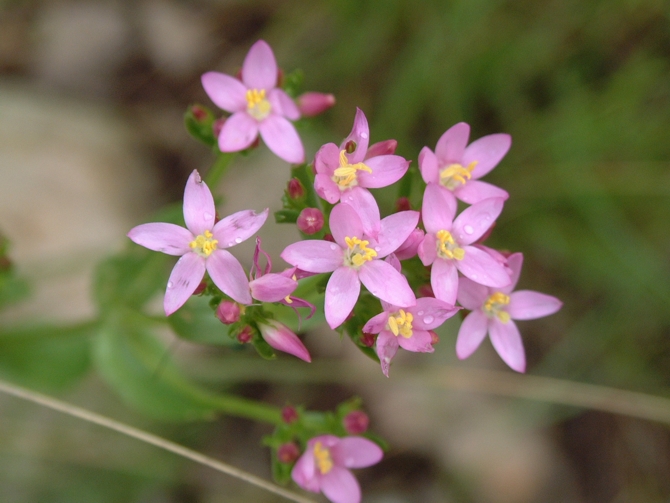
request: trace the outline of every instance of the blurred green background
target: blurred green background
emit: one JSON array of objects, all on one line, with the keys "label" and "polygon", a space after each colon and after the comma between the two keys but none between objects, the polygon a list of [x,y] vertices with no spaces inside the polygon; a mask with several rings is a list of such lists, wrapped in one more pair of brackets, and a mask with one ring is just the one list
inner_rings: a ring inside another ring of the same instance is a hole
[{"label": "blurred green background", "polygon": [[[309,159],[321,144],[347,136],[357,106],[367,114],[373,140],[398,139],[398,153],[415,162],[422,146],[433,148],[440,135],[457,121],[471,124],[471,140],[500,131],[512,134],[512,149],[487,180],[511,193],[489,244],[526,255],[520,287],[546,292],[565,301],[561,313],[520,325],[532,374],[610,386],[670,397],[670,6],[661,0],[557,1],[448,1],[355,0],[326,1],[103,0],[75,1],[6,0],[0,3],[0,171],[4,178],[0,201],[0,231],[12,242],[8,252],[18,274],[34,284],[37,299],[9,306],[0,319],[0,375],[9,380],[60,394],[72,401],[158,432],[267,477],[269,455],[258,443],[267,428],[231,418],[177,424],[154,420],[125,405],[98,376],[90,355],[94,335],[84,323],[77,332],[44,335],[28,327],[37,321],[83,321],[96,312],[87,302],[93,263],[121,247],[126,229],[148,219],[161,203],[179,201],[188,172],[211,165],[212,153],[186,136],[181,120],[185,108],[196,101],[211,106],[198,79],[207,70],[236,73],[249,46],[261,37],[270,43],[284,71],[303,70],[305,89],[334,93],[338,105],[302,129]],[[387,437],[393,449],[383,464],[361,473],[365,502],[670,502],[670,432],[667,426],[610,414],[470,393],[429,390],[396,382],[392,379],[337,385],[308,375],[288,383],[259,378],[233,389],[280,406],[289,401],[324,410],[355,393],[365,398],[375,430]],[[0,501],[17,502],[184,502],[279,501],[257,490],[119,436],[0,396]],[[504,369],[487,342],[468,362],[458,362],[453,353],[456,325],[445,328],[435,355],[401,359],[397,363]],[[221,186],[225,196],[236,183],[256,183],[270,171],[288,179],[287,166],[261,152],[262,147],[237,168],[248,176]],[[344,365],[376,365],[346,349],[327,331],[308,335],[306,343],[318,356],[340,358]],[[215,387],[227,353],[190,348],[182,355],[185,362],[207,361],[193,375]],[[68,217],[53,217],[74,200],[84,204],[71,210],[78,216],[104,203],[117,218],[92,227]],[[24,291],[19,281],[4,286],[2,303]],[[66,243],[41,246],[52,234]],[[59,227],[66,218],[75,228],[72,233]],[[276,207],[283,185],[274,185]],[[58,288],[64,280],[76,294]],[[226,375],[226,386],[235,385],[235,376]],[[90,240],[78,248],[78,235]]]}]

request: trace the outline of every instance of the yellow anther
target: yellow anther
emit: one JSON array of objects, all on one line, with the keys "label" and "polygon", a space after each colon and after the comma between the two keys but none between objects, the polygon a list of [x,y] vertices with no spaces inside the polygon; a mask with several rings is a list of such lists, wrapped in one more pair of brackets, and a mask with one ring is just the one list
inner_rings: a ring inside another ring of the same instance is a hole
[{"label": "yellow anther", "polygon": [[345,237],[345,241],[348,247],[349,248],[345,254],[345,263],[350,266],[357,268],[376,257],[377,253],[374,249],[368,248],[369,241],[360,239],[356,237],[351,238],[349,237]]},{"label": "yellow anther", "polygon": [[440,258],[461,260],[465,257],[465,250],[457,245],[450,232],[444,230],[440,230],[436,233],[437,243],[437,253]]},{"label": "yellow anther", "polygon": [[504,307],[508,305],[510,301],[510,297],[502,292],[495,292],[485,301],[483,308],[486,314],[490,317],[495,316],[503,323],[509,322],[511,318],[508,312],[504,310]]},{"label": "yellow anther", "polygon": [[390,315],[387,324],[390,331],[396,336],[400,335],[405,338],[410,338],[413,334],[412,329],[413,315],[401,309],[396,313]]},{"label": "yellow anther", "polygon": [[462,185],[466,184],[466,182],[470,180],[472,176],[472,172],[479,161],[472,161],[466,168],[460,164],[451,164],[445,167],[440,173],[440,183],[445,187],[451,190],[453,190]]},{"label": "yellow anther", "polygon": [[317,441],[314,446],[313,452],[315,457],[318,468],[321,474],[326,474],[332,470],[333,466],[333,462],[330,453],[328,449],[323,447],[322,443]]},{"label": "yellow anther", "polygon": [[340,151],[339,159],[340,167],[336,168],[333,174],[332,180],[339,186],[341,190],[347,189],[352,187],[358,185],[357,176],[357,171],[364,171],[372,174],[372,169],[363,163],[350,164],[346,156],[346,150]]},{"label": "yellow anther", "polygon": [[196,239],[189,243],[189,247],[196,253],[201,256],[206,258],[214,251],[217,249],[218,240],[213,239],[213,234],[207,230],[202,234],[197,236]]},{"label": "yellow anther", "polygon": [[269,102],[266,98],[266,93],[264,89],[259,90],[257,89],[250,89],[246,91],[247,108],[247,112],[258,121],[263,120],[268,116],[271,110],[271,106]]}]

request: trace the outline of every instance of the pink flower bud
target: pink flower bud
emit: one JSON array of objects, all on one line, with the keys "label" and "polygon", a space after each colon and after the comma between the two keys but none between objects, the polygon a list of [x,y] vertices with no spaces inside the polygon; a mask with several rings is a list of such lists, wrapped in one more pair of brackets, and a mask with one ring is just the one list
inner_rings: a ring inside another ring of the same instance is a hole
[{"label": "pink flower bud", "polygon": [[429,330],[428,333],[430,334],[431,338],[431,345],[436,345],[440,340],[439,335],[435,332],[431,330]]},{"label": "pink flower bud", "polygon": [[292,178],[288,183],[287,190],[288,196],[292,199],[297,199],[302,198],[305,194],[305,190],[302,184],[298,178]]},{"label": "pink flower bud", "polygon": [[395,205],[397,213],[398,212],[411,210],[410,200],[406,197],[401,197],[396,201]]},{"label": "pink flower bud", "polygon": [[324,217],[321,211],[316,208],[304,208],[301,212],[297,220],[297,225],[299,230],[309,235],[317,233],[323,228],[324,222]]},{"label": "pink flower bud", "polygon": [[223,323],[227,325],[234,323],[240,320],[240,317],[242,313],[240,306],[238,303],[231,301],[224,300],[218,306],[215,314],[218,319]]},{"label": "pink flower bud", "polygon": [[201,281],[200,283],[192,295],[198,295],[202,294],[205,290],[207,286],[207,284],[205,281]]},{"label": "pink flower bud", "polygon": [[353,435],[358,435],[363,433],[368,430],[369,422],[369,418],[367,414],[362,411],[358,410],[354,410],[346,415],[343,420],[343,425],[347,433]]},{"label": "pink flower bud", "polygon": [[370,333],[366,333],[364,332],[361,337],[360,339],[360,343],[365,346],[368,347],[372,347],[375,343],[377,335],[375,334]]},{"label": "pink flower bud", "polygon": [[334,243],[335,241],[333,235],[329,233],[326,233],[324,236],[324,240],[327,241],[332,242]]},{"label": "pink flower bud", "polygon": [[384,140],[386,141],[379,142],[369,146],[368,150],[365,156],[364,160],[374,157],[382,155],[393,155],[397,147],[397,140]]},{"label": "pink flower bud", "polygon": [[395,252],[396,257],[400,260],[405,260],[414,257],[417,253],[418,248],[420,244],[424,238],[424,232],[416,227],[412,232],[405,241]]},{"label": "pink flower bud", "polygon": [[311,362],[311,357],[307,349],[297,335],[284,325],[274,320],[270,320],[266,323],[258,323],[258,327],[264,340],[273,348],[279,351],[285,352],[297,357],[307,362]]},{"label": "pink flower bud", "polygon": [[191,108],[191,112],[195,119],[200,122],[204,121],[207,117],[207,113],[201,106],[197,105],[193,105]]},{"label": "pink flower bud", "polygon": [[322,113],[332,107],[336,102],[335,97],[331,94],[327,94],[315,92],[305,92],[296,99],[297,105],[302,115],[306,117],[312,117]]},{"label": "pink flower bud", "polygon": [[299,416],[297,410],[293,406],[287,405],[282,409],[281,413],[282,417],[282,421],[288,424],[290,424],[298,420]]},{"label": "pink flower bud", "polygon": [[247,325],[241,331],[237,336],[237,339],[240,343],[245,344],[250,342],[253,336],[253,332],[251,327]]},{"label": "pink flower bud", "polygon": [[280,462],[286,464],[293,463],[300,455],[300,451],[298,446],[293,442],[289,442],[280,446],[277,451],[277,457]]},{"label": "pink flower bud", "polygon": [[213,130],[213,137],[218,138],[220,134],[226,120],[225,116],[220,118],[214,121],[212,126]]}]

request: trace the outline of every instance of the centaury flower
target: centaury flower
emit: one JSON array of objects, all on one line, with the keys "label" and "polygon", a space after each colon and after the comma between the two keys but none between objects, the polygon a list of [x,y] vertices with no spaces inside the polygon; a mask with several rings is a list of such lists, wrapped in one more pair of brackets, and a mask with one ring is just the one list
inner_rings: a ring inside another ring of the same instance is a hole
[{"label": "centaury flower", "polygon": [[317,493],[322,492],[332,503],[359,503],[361,499],[361,491],[358,482],[349,469],[356,468],[362,468],[374,465],[382,459],[383,451],[377,444],[365,438],[355,436],[341,438],[331,435],[320,435],[309,440],[305,451],[293,467],[291,475],[293,480],[305,490]]},{"label": "centaury flower", "polygon": [[165,315],[170,315],[183,305],[199,285],[206,270],[216,286],[224,293],[236,301],[245,304],[250,304],[252,300],[246,275],[239,261],[226,249],[242,242],[257,232],[263,226],[268,214],[268,208],[259,214],[251,210],[237,212],[215,223],[215,204],[211,193],[197,171],[193,171],[186,184],[183,209],[186,228],[170,223],[152,223],[139,225],[128,232],[128,237],[136,243],[152,250],[181,257],[173,269],[168,282],[164,300]]},{"label": "centaury flower", "polygon": [[291,122],[300,118],[300,112],[294,101],[281,89],[276,87],[278,78],[277,65],[272,49],[265,41],[259,40],[250,49],[244,61],[242,69],[241,81],[233,77],[217,72],[208,72],[203,75],[201,81],[206,92],[212,101],[220,108],[233,114],[224,122],[218,137],[219,149],[223,152],[235,152],[248,148],[260,134],[269,149],[279,157],[290,163],[304,163],[304,149],[300,138]]},{"label": "centaury flower", "polygon": [[419,156],[419,168],[426,183],[434,183],[438,184],[455,197],[469,204],[473,204],[487,198],[508,198],[508,193],[500,188],[479,180],[496,166],[508,151],[511,145],[511,137],[506,134],[494,134],[483,137],[467,145],[470,131],[469,125],[465,123],[458,123],[446,131],[438,141],[434,153],[427,147],[423,148]]},{"label": "centaury flower", "polygon": [[464,320],[459,330],[456,346],[456,354],[461,360],[469,357],[479,346],[488,332],[494,348],[506,364],[516,371],[525,372],[525,354],[521,337],[517,327],[513,320],[523,320],[539,318],[555,313],[561,308],[562,304],[557,298],[537,292],[525,290],[513,292],[519,277],[523,261],[522,253],[515,253],[508,258],[508,265],[512,271],[511,284],[502,288],[493,288],[484,286],[462,277],[458,290],[458,301],[465,308],[471,310]]}]

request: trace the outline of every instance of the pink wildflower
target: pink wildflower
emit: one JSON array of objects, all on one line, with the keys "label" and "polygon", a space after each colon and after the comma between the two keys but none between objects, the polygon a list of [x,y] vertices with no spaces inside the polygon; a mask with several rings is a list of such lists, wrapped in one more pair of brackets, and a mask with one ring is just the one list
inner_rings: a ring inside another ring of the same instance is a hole
[{"label": "pink wildflower", "polygon": [[450,304],[455,304],[458,285],[458,271],[472,280],[488,286],[501,287],[508,285],[510,281],[504,266],[488,253],[472,245],[485,233],[499,215],[503,207],[503,198],[492,198],[483,200],[467,208],[454,220],[456,201],[448,196],[443,189],[431,182],[425,190],[422,209],[422,217],[426,231],[426,235],[418,248],[418,255],[425,266],[432,264],[431,275],[431,286],[436,297]]},{"label": "pink wildflower", "polygon": [[164,302],[165,315],[170,315],[183,305],[199,285],[206,270],[216,286],[224,293],[236,301],[245,304],[251,303],[251,298],[245,273],[239,261],[225,249],[240,243],[255,234],[264,223],[268,214],[268,208],[259,214],[249,210],[237,212],[215,223],[215,206],[211,192],[195,169],[187,181],[184,197],[184,216],[186,228],[170,223],[152,223],[139,225],[128,232],[128,237],[136,243],[152,250],[181,257],[173,269],[168,282]]},{"label": "pink wildflower", "polygon": [[512,320],[523,320],[539,318],[555,313],[562,307],[561,301],[552,296],[532,291],[524,290],[513,292],[519,277],[523,261],[523,254],[515,253],[508,258],[508,264],[512,271],[512,283],[504,288],[490,288],[463,278],[458,289],[458,301],[464,307],[472,311],[464,320],[459,330],[456,346],[456,354],[461,360],[469,357],[479,346],[488,332],[494,348],[506,364],[519,373],[525,371],[525,354],[521,337],[516,325]]},{"label": "pink wildflower", "polygon": [[231,76],[216,72],[207,72],[202,77],[202,84],[210,99],[220,108],[233,114],[225,121],[218,137],[219,149],[223,152],[235,152],[248,148],[260,134],[269,149],[279,157],[290,163],[304,163],[304,149],[300,138],[291,122],[300,118],[300,112],[294,101],[281,89],[277,87],[278,74],[276,60],[271,48],[265,41],[259,40],[250,49],[244,61],[242,69],[241,81]]},{"label": "pink wildflower", "polygon": [[508,198],[508,193],[500,188],[479,180],[496,166],[508,151],[511,145],[511,137],[506,134],[496,134],[485,136],[467,145],[470,129],[469,125],[462,122],[453,126],[444,133],[438,141],[434,154],[428,147],[424,147],[419,156],[419,168],[425,182],[439,184],[448,193],[469,204],[473,204],[488,198]]},{"label": "pink wildflower", "polygon": [[377,463],[383,458],[383,451],[378,445],[367,439],[356,436],[341,438],[331,435],[320,435],[308,441],[306,450],[298,460],[293,468],[291,475],[294,481],[305,490],[317,493],[321,491],[332,503],[359,503],[361,499],[361,492],[359,484],[349,469],[367,467]]},{"label": "pink wildflower", "polygon": [[394,305],[405,307],[413,305],[415,301],[414,295],[405,277],[389,264],[379,259],[387,256],[399,247],[407,238],[417,224],[419,216],[418,212],[411,211],[396,213],[375,224],[380,230],[376,239],[366,234],[361,219],[354,209],[346,203],[334,206],[330,216],[330,226],[335,243],[324,240],[307,240],[288,245],[281,255],[285,261],[308,272],[319,273],[333,272],[327,284],[325,298],[325,314],[326,320],[331,328],[336,328],[344,322],[354,307],[359,296],[361,282],[375,296]]}]

